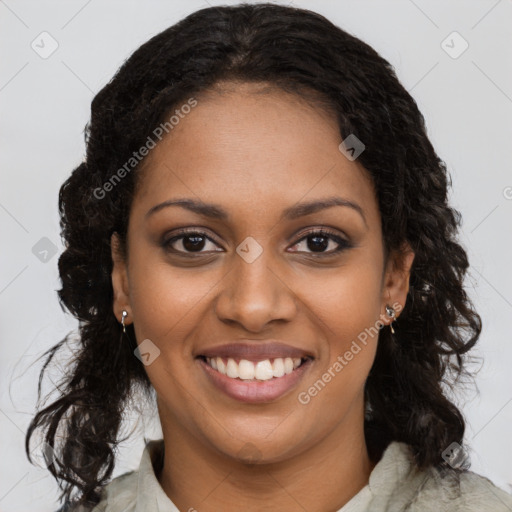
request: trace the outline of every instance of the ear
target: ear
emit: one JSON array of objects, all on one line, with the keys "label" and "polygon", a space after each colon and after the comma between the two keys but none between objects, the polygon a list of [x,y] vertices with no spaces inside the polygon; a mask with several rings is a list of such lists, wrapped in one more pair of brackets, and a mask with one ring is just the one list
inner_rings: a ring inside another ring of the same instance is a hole
[{"label": "ear", "polygon": [[383,283],[381,306],[381,319],[383,319],[384,324],[388,325],[394,320],[386,314],[386,305],[393,307],[396,313],[396,320],[405,306],[407,296],[409,289],[409,285],[410,273],[415,254],[407,241],[400,250],[390,253],[387,262]]},{"label": "ear", "polygon": [[121,322],[123,309],[128,312],[125,322],[126,326],[132,322],[132,317],[130,305],[129,290],[129,284],[125,257],[121,250],[121,246],[118,233],[114,232],[111,237],[111,253],[113,264],[113,268],[111,276],[113,289],[113,311],[119,322]]}]

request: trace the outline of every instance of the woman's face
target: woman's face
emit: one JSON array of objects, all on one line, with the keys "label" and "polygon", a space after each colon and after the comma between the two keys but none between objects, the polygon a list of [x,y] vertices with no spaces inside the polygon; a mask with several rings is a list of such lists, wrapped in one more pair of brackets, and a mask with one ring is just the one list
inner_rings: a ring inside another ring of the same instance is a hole
[{"label": "woman's face", "polygon": [[[317,445],[344,442],[361,435],[363,426],[364,385],[375,356],[379,323],[387,323],[385,304],[394,305],[398,312],[405,303],[412,253],[406,259],[406,272],[395,270],[393,256],[385,269],[380,215],[372,183],[357,160],[351,161],[338,149],[341,141],[336,121],[293,96],[276,90],[261,92],[257,85],[230,85],[222,93],[198,97],[196,105],[150,153],[141,185],[134,198],[129,220],[126,263],[113,248],[114,311],[119,320],[123,309],[129,312],[127,323],[133,323],[149,379],[156,390],[163,431],[180,433],[218,454],[243,460],[281,461]],[[286,357],[299,360],[302,365],[292,371]],[[203,358],[209,354],[218,363],[215,370]],[[229,375],[221,375],[217,356],[221,358]],[[189,208],[168,203],[186,200]],[[313,205],[328,201],[331,206]],[[314,235],[322,228],[328,233]]]}]

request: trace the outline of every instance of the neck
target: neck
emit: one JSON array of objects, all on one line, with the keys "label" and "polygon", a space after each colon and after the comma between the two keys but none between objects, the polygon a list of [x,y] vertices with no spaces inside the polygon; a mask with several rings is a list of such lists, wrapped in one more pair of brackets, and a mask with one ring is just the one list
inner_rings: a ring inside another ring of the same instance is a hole
[{"label": "neck", "polygon": [[189,431],[167,417],[161,417],[164,436],[165,453],[162,471],[157,477],[163,489],[179,510],[210,512],[221,510],[228,512],[243,510],[249,512],[261,511],[262,501],[268,511],[338,510],[365,486],[375,465],[369,458],[364,437],[362,407],[358,407],[357,415],[362,421],[354,423],[353,418],[347,418],[318,443],[294,457],[275,463],[261,464],[247,464],[219,452],[192,436]]}]

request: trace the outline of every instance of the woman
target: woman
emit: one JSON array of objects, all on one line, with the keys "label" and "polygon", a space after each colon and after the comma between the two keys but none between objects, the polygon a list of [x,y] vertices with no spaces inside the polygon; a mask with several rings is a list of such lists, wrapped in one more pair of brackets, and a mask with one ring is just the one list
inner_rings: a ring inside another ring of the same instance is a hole
[{"label": "woman", "polygon": [[[86,157],[60,189],[59,205],[66,248],[60,259],[61,301],[80,321],[80,348],[59,399],[38,412],[27,431],[27,454],[32,433],[41,428],[55,456],[48,468],[62,485],[63,510],[126,511],[192,511],[277,510],[340,511],[511,510],[512,498],[485,478],[470,472],[463,440],[465,424],[461,411],[443,394],[442,384],[465,373],[466,354],[478,340],[482,324],[462,286],[469,260],[456,238],[461,215],[447,204],[448,171],[430,144],[418,106],[398,81],[391,66],[370,47],[311,11],[269,4],[201,9],[142,45],[93,100]],[[156,401],[164,439],[147,442],[139,469],[111,480],[123,411],[139,388]],[[48,354],[48,364],[65,339]]]}]

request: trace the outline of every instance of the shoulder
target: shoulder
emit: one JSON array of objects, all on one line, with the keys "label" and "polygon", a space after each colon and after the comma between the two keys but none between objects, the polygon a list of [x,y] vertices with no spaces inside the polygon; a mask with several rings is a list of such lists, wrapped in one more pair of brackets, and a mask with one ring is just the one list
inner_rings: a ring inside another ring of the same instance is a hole
[{"label": "shoulder", "polygon": [[66,502],[55,512],[132,512],[135,508],[138,471],[130,471],[115,478],[102,488],[100,500],[94,507],[87,507],[70,502]]},{"label": "shoulder", "polygon": [[460,494],[461,510],[474,511],[480,511],[491,510],[497,512],[508,512],[512,511],[512,496],[497,486],[490,480],[483,476],[470,471],[466,471],[461,473],[459,477],[460,485]]},{"label": "shoulder", "polygon": [[487,478],[468,470],[463,470],[441,467],[433,467],[420,471],[415,464],[410,447],[403,443],[394,442],[388,449],[384,463],[380,470],[370,482],[376,495],[376,501],[380,500],[387,505],[392,503],[395,510],[411,512],[512,512],[512,496],[494,484]]},{"label": "shoulder", "polygon": [[58,512],[133,512],[137,507],[137,510],[153,510],[153,505],[157,496],[160,495],[161,502],[168,499],[161,489],[155,474],[155,465],[161,465],[164,446],[163,439],[148,441],[143,450],[138,469],[123,473],[113,479],[101,489],[100,501],[92,508],[79,507],[71,505],[64,505]]},{"label": "shoulder", "polygon": [[102,493],[100,502],[96,506],[91,512],[120,512],[131,512],[135,508],[138,478],[138,471],[130,471],[115,478],[104,487]]},{"label": "shoulder", "polygon": [[512,512],[512,496],[494,484],[487,478],[468,470],[464,471],[458,471],[449,469],[440,470],[432,467],[425,475],[424,485],[420,487],[417,496],[417,508],[411,508],[411,512],[418,510],[442,510],[448,512],[480,512],[484,511],[503,512]]}]

